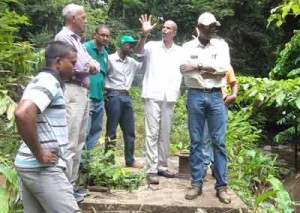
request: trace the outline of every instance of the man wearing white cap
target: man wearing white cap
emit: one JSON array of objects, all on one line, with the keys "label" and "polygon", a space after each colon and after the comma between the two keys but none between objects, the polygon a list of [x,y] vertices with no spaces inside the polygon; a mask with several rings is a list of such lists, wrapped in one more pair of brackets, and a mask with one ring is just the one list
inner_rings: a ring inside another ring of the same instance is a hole
[{"label": "man wearing white cap", "polygon": [[203,178],[204,172],[204,157],[201,150],[203,149],[201,143],[203,136],[204,125],[206,119],[208,124],[208,128],[212,138],[213,143],[214,161],[214,169],[216,180],[215,188],[220,201],[226,203],[230,203],[231,201],[227,188],[226,172],[227,170],[227,158],[225,145],[226,123],[226,110],[222,96],[221,87],[225,86],[225,82],[224,77],[227,71],[231,69],[230,61],[230,57],[228,44],[222,39],[216,36],[216,29],[220,24],[211,13],[205,12],[199,16],[197,27],[198,37],[188,42],[183,45],[184,51],[187,57],[186,63],[181,65],[180,69],[184,76],[186,86],[188,87],[187,103],[188,117],[188,123],[190,138],[190,166],[192,180],[191,183],[192,187],[187,193],[185,199],[194,199],[202,193]]}]

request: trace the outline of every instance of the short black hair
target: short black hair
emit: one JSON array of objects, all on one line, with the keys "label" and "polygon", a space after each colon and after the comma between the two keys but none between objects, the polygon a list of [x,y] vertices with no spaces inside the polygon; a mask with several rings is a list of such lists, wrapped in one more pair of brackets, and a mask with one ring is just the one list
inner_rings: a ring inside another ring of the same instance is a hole
[{"label": "short black hair", "polygon": [[109,27],[107,25],[103,24],[100,24],[96,26],[95,29],[96,32],[100,32],[98,31],[103,28],[109,30]]},{"label": "short black hair", "polygon": [[67,43],[60,41],[54,41],[49,43],[45,51],[45,56],[46,66],[50,66],[56,58],[64,58],[71,52],[76,52],[77,54],[77,50],[73,47]]}]

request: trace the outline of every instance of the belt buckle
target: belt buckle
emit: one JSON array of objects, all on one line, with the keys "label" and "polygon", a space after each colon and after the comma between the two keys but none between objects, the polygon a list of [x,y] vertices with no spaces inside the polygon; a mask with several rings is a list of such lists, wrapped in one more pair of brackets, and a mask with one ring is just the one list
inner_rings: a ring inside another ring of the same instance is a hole
[{"label": "belt buckle", "polygon": [[210,93],[211,91],[211,89],[207,88],[203,88],[203,92],[206,93]]}]

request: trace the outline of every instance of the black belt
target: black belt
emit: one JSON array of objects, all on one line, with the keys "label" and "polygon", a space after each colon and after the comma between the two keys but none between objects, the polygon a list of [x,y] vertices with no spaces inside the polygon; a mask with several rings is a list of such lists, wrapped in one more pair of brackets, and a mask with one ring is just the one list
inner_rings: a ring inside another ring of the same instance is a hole
[{"label": "black belt", "polygon": [[124,95],[128,96],[129,94],[130,93],[126,90],[111,89],[104,89],[106,90],[106,94],[114,93],[117,94]]},{"label": "black belt", "polygon": [[221,90],[221,88],[199,88],[195,89],[205,93],[220,92]]}]

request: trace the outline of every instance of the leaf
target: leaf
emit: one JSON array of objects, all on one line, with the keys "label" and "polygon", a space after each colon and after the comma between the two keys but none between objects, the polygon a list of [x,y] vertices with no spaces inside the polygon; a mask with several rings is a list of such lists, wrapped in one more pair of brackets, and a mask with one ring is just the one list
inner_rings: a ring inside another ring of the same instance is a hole
[{"label": "leaf", "polygon": [[296,100],[296,105],[299,110],[300,108],[300,98],[299,96]]},{"label": "leaf", "polygon": [[7,196],[5,188],[1,185],[0,186],[0,206],[1,212],[6,213],[8,213],[9,209],[8,200],[8,196]]},{"label": "leaf", "polygon": [[276,95],[276,101],[278,105],[278,106],[282,106],[284,100],[286,96],[285,94],[281,92],[277,97]]},{"label": "leaf", "polygon": [[270,190],[272,191],[269,191],[265,193],[262,194],[255,199],[255,205],[258,205],[266,199],[269,198],[275,194],[276,194],[276,191],[274,190]]}]

